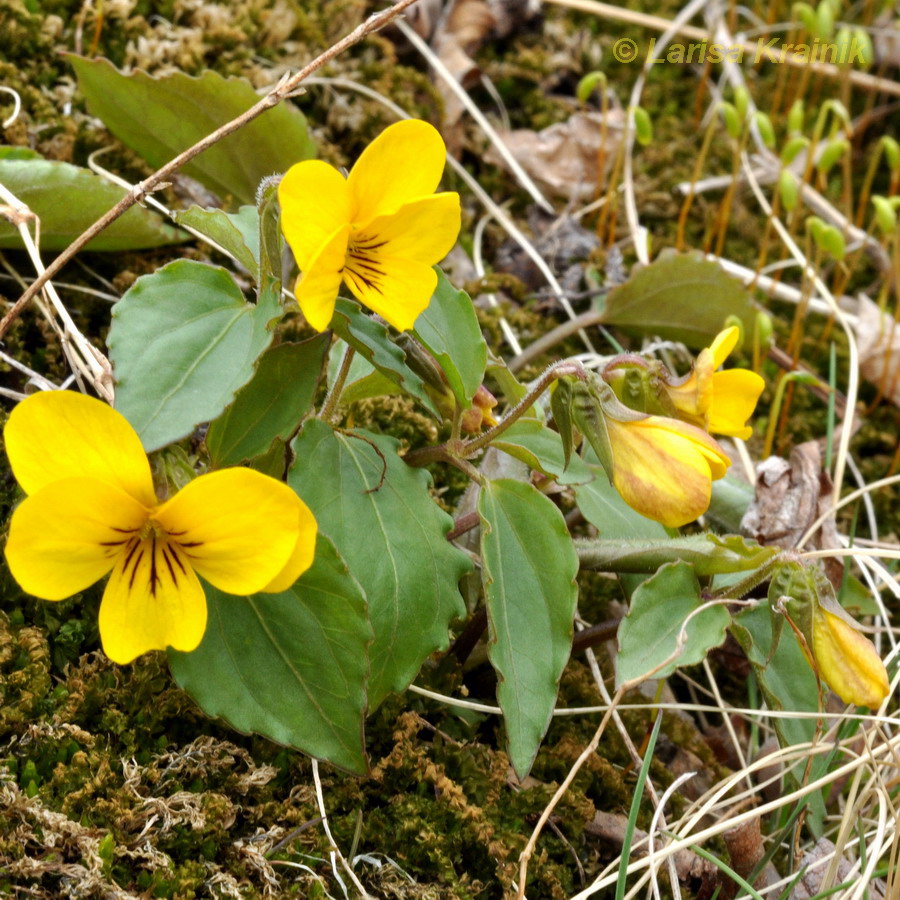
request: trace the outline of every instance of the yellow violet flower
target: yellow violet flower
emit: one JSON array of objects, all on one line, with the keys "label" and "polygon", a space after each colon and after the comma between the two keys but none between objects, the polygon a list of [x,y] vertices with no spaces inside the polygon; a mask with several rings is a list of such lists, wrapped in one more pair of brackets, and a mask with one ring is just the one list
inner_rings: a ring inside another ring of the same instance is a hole
[{"label": "yellow violet flower", "polygon": [[834,692],[846,703],[877,709],[889,692],[890,686],[886,670],[873,644],[862,634],[841,617],[818,605],[813,615],[812,632],[812,649],[817,667],[822,678]]},{"label": "yellow violet flower", "polygon": [[669,527],[678,527],[694,520],[708,509],[711,496],[711,482],[723,476],[731,462],[714,439],[699,428],[681,421],[660,416],[649,416],[625,420],[606,415],[605,419],[611,456],[612,482],[621,497],[636,511]]},{"label": "yellow violet flower", "polygon": [[716,372],[734,348],[739,338],[739,328],[732,326],[719,333],[710,347],[701,351],[690,374],[679,381],[666,384],[665,391],[675,408],[675,415],[712,433],[747,439],[752,435],[752,429],[747,423],[765,386],[764,379],[755,372],[740,368]]},{"label": "yellow violet flower", "polygon": [[289,169],[277,189],[282,212],[281,227],[302,273],[295,286],[296,299],[310,324],[320,332],[328,328],[342,281],[362,304],[399,330],[409,329],[429,302],[438,282],[433,268],[454,246],[460,227],[460,198],[455,192],[435,193],[443,171],[446,151],[441,135],[429,123],[410,119],[389,126],[364,151],[346,178],[336,169],[320,160],[302,161]]},{"label": "yellow violet flower", "polygon": [[12,410],[3,434],[12,471],[28,496],[13,513],[5,554],[11,572],[24,591],[47,600],[60,600],[79,592],[111,572],[101,603],[99,623],[104,652],[116,663],[127,663],[146,651],[169,647],[188,652],[198,647],[207,626],[206,598],[197,574],[225,592],[239,595],[286,590],[312,562],[317,526],[311,512],[287,485],[247,468],[226,469],[202,475],[165,502],[156,500],[149,463],[136,433],[123,416],[99,400],[66,390],[32,394]]}]

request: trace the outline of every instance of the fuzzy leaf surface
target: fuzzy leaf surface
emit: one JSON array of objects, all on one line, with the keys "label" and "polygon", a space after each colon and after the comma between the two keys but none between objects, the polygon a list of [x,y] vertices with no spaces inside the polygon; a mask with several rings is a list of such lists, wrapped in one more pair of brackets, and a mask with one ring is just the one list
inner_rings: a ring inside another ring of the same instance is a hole
[{"label": "fuzzy leaf surface", "polygon": [[176,680],[209,715],[221,717],[241,732],[255,732],[362,775],[367,768],[363,745],[363,724],[366,705],[367,647],[373,637],[366,613],[366,596],[329,540],[319,535],[314,562],[289,591],[278,594],[258,594],[247,597],[230,596],[206,584],[209,621],[202,643],[191,653],[168,650],[171,671]]},{"label": "fuzzy leaf surface", "polygon": [[398,455],[398,440],[362,431],[339,433],[317,418],[308,420],[292,445],[296,458],[287,480],[314,513],[321,530],[331,538],[369,598],[369,614],[375,636],[370,652],[369,706],[373,710],[389,692],[405,690],[431,652],[448,647],[450,622],[466,613],[457,582],[473,568],[468,557],[445,540],[453,520],[436,505],[428,493],[430,478],[427,472],[407,466]]},{"label": "fuzzy leaf surface", "polygon": [[178,260],[138,280],[114,307],[108,343],[117,383],[116,407],[132,423],[148,452],[189,435],[198,424],[216,419],[253,375],[257,360],[272,339],[268,325],[281,313],[277,299],[268,294],[258,305],[248,304],[230,275],[222,269],[189,260]]},{"label": "fuzzy leaf surface", "polygon": [[482,572],[490,631],[489,657],[499,677],[497,697],[504,716],[510,760],[519,778],[526,776],[549,725],[558,690],[559,679],[570,656],[577,591],[578,562],[564,518],[554,503],[530,484],[505,478],[488,481],[479,494],[478,510],[481,521]]}]

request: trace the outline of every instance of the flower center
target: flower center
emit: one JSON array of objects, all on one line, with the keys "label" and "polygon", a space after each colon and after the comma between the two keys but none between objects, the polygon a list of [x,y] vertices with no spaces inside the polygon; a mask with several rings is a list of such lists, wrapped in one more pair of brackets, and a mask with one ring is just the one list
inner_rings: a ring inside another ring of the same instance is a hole
[{"label": "flower center", "polygon": [[123,536],[121,540],[106,542],[102,545],[108,548],[108,556],[122,556],[122,574],[130,591],[137,587],[142,590],[146,587],[151,597],[156,597],[165,582],[176,590],[187,576],[193,549],[202,546],[202,542],[185,540],[186,532],[168,532],[160,522],[149,515],[138,528],[125,529],[112,528]]},{"label": "flower center", "polygon": [[385,274],[382,263],[379,257],[378,250],[385,245],[386,241],[360,234],[349,241],[344,268],[344,275],[353,282],[353,286],[359,291],[366,289],[373,290],[379,294],[383,293],[381,282]]}]

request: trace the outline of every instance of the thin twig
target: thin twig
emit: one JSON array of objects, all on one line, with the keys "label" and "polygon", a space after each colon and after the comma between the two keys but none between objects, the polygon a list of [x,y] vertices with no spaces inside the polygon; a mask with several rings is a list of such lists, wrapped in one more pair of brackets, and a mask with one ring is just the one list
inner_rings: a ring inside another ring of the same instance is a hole
[{"label": "thin twig", "polygon": [[4,336],[11,323],[32,298],[83,247],[129,209],[158,187],[186,163],[293,94],[308,76],[368,35],[381,29],[418,0],[399,0],[393,6],[370,17],[342,39],[327,49],[293,76],[283,78],[275,88],[252,107],[178,155],[147,178],[140,182],[113,207],[97,220],[56,257],[21,296],[0,322],[0,340]]}]

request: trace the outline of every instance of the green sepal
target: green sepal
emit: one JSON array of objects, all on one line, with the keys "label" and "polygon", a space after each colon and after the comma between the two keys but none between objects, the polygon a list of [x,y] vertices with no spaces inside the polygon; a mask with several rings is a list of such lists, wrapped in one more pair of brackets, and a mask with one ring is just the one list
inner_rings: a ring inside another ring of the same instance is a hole
[{"label": "green sepal", "polygon": [[771,580],[768,595],[768,599],[776,621],[782,618],[782,612],[788,616],[793,628],[806,642],[808,648],[812,647],[813,622],[824,575],[814,567],[808,568],[798,561],[791,560],[778,567]]},{"label": "green sepal", "polygon": [[550,406],[562,443],[564,468],[567,469],[570,461],[574,444],[572,407],[573,401],[573,386],[575,379],[567,377],[557,379],[551,394]]},{"label": "green sepal", "polygon": [[633,354],[625,354],[614,358],[603,370],[603,379],[612,389],[618,399],[628,408],[642,413],[676,417],[676,410],[664,387],[664,377],[661,364],[646,360]]},{"label": "green sepal", "polygon": [[607,475],[611,480],[613,471],[613,455],[603,406],[611,401],[620,405],[611,388],[596,373],[588,372],[587,379],[577,381],[573,387],[572,415],[575,427],[580,431],[597,456]]}]

